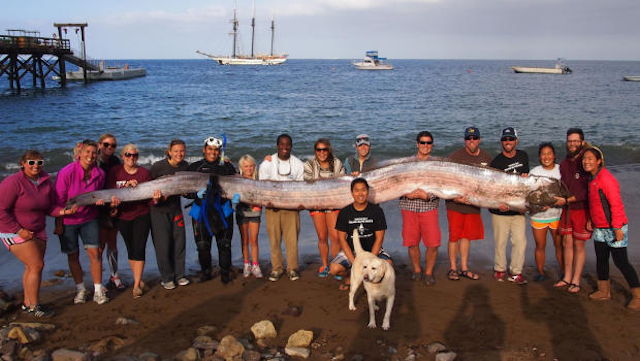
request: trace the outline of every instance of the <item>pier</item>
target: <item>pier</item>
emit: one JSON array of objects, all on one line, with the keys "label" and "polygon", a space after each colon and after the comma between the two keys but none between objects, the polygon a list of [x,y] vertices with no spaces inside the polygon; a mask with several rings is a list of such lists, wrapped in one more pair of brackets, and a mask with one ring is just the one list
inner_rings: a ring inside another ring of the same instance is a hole
[{"label": "pier", "polygon": [[[60,78],[60,85],[65,88],[67,84],[65,61],[84,69],[86,81],[86,70],[97,70],[98,66],[87,62],[84,47],[85,39],[84,28],[88,25],[84,23],[54,23],[58,31],[58,36],[48,37],[41,37],[39,32],[16,29],[8,29],[6,35],[0,35],[0,81],[6,73],[9,81],[10,88],[20,93],[22,89],[22,81],[27,81],[31,78],[33,88],[39,87],[44,89],[46,85],[46,78],[52,73]],[[68,28],[74,29],[81,32],[82,46],[82,57],[75,56],[71,48],[69,40],[62,37],[63,30],[66,34]]]}]

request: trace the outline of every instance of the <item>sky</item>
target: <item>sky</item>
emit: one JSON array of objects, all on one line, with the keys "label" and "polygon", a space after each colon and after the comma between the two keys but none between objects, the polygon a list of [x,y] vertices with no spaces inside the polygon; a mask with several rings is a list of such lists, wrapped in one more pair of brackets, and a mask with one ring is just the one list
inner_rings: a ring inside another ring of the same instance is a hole
[{"label": "sky", "polygon": [[[366,50],[379,50],[380,55],[392,59],[555,59],[560,57],[569,60],[640,60],[640,1],[636,0],[256,0],[256,53],[268,52],[270,45],[270,18],[275,15],[276,27],[275,50],[299,59],[361,59]],[[5,0],[0,13],[0,32],[4,34],[6,29],[40,30],[42,36],[52,36],[55,30],[53,23],[87,22],[87,55],[96,59],[199,59],[196,49],[214,55],[228,55],[231,51],[230,20],[233,16],[233,0],[128,0],[92,1],[82,0],[9,2]],[[250,52],[251,0],[237,0],[241,51]],[[79,48],[79,38],[71,29],[67,35],[74,47]]]}]

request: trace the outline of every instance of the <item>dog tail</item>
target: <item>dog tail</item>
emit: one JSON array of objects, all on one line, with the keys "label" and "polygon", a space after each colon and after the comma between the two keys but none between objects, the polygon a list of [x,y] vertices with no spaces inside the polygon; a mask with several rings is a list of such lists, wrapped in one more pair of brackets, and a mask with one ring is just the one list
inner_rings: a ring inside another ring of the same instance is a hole
[{"label": "dog tail", "polygon": [[358,231],[358,229],[354,229],[352,238],[355,252],[355,256],[363,251],[363,249],[360,242]]}]

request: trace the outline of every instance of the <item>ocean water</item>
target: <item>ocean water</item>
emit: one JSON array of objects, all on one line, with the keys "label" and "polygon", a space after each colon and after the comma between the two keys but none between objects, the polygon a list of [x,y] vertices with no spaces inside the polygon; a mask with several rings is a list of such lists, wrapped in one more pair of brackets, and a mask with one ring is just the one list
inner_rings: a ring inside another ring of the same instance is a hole
[{"label": "ocean water", "polygon": [[[640,62],[568,61],[575,73],[568,75],[514,74],[509,67],[514,65],[553,66],[554,61],[395,60],[395,71],[371,72],[355,70],[348,60],[293,60],[281,66],[265,67],[222,67],[208,60],[174,60],[118,61],[147,68],[147,77],[127,81],[72,84],[63,90],[50,80],[48,89],[26,89],[20,95],[10,92],[7,77],[0,78],[0,126],[2,130],[2,151],[0,155],[0,179],[18,170],[18,159],[27,148],[44,151],[46,161],[45,170],[54,174],[69,162],[73,145],[84,138],[96,139],[104,132],[114,133],[120,146],[132,142],[138,145],[142,156],[139,163],[148,165],[162,158],[167,144],[175,137],[187,141],[188,158],[193,161],[201,158],[201,143],[206,137],[226,134],[228,143],[226,155],[235,162],[246,152],[259,159],[274,151],[277,134],[288,132],[293,136],[293,153],[303,159],[312,156],[313,142],[321,136],[331,139],[335,155],[342,159],[354,152],[353,144],[356,134],[368,133],[373,140],[372,153],[381,158],[407,156],[415,152],[415,135],[422,130],[430,130],[435,136],[434,155],[445,156],[463,145],[463,129],[471,124],[479,127],[483,137],[482,147],[497,155],[501,128],[515,126],[520,136],[520,147],[528,151],[533,165],[537,164],[537,144],[546,140],[555,143],[559,158],[563,156],[566,129],[574,126],[583,127],[588,141],[603,146],[607,162],[617,170],[630,220],[640,213],[636,184],[640,170],[640,128],[636,125],[640,114],[640,82],[624,82],[623,75],[640,75]],[[395,201],[383,204],[389,227],[384,246],[396,260],[406,257],[401,238],[401,217]],[[490,222],[485,217],[485,241],[474,243],[471,263],[474,270],[490,275],[493,255]],[[302,212],[300,242],[301,264],[318,261],[317,238],[308,212]],[[21,263],[7,251],[0,251],[1,276],[0,287],[7,289],[20,288]],[[54,270],[68,268],[50,224],[44,279],[49,279]],[[192,274],[199,269],[190,225],[187,221],[187,266]],[[263,222],[259,236],[260,256],[264,271],[268,271],[269,245]],[[153,246],[148,240],[145,277],[157,275]],[[131,281],[124,244],[119,237],[121,275]],[[242,266],[239,235],[236,229],[232,249],[234,266]],[[533,266],[533,238],[528,230],[527,267]],[[440,221],[443,240],[447,239],[446,215],[441,204]],[[589,246],[586,272],[593,271],[593,252]],[[438,264],[446,263],[446,243],[442,244]],[[629,243],[633,262],[637,262],[640,250]],[[89,265],[84,254],[81,259],[86,272]],[[72,289],[72,280],[66,279],[63,286]],[[552,245],[549,241],[547,252],[550,261]],[[212,252],[217,260],[215,245]]]},{"label": "ocean water", "polygon": [[415,151],[415,135],[422,130],[430,130],[435,136],[434,154],[443,156],[462,145],[463,129],[471,124],[479,127],[484,138],[481,146],[497,154],[501,129],[509,125],[518,128],[521,148],[528,150],[534,160],[539,142],[552,141],[562,157],[566,129],[573,126],[583,127],[588,141],[603,146],[608,161],[617,164],[640,162],[640,132],[636,124],[640,113],[640,82],[623,82],[623,75],[640,74],[640,62],[584,61],[567,62],[574,72],[568,75],[514,74],[511,65],[554,66],[554,61],[395,60],[393,71],[371,72],[355,70],[348,60],[290,60],[282,66],[262,67],[226,67],[204,60],[185,60],[118,61],[147,68],[147,77],[127,81],[72,84],[63,90],[50,80],[48,89],[28,89],[19,95],[10,92],[7,77],[0,78],[0,124],[3,133],[0,157],[0,179],[16,170],[18,157],[27,149],[43,150],[47,159],[45,170],[54,173],[67,163],[74,143],[85,138],[98,138],[104,131],[115,134],[119,144],[137,143],[142,153],[141,163],[150,164],[163,156],[164,149],[172,138],[182,138],[187,142],[189,159],[199,159],[203,139],[225,133],[228,139],[227,155],[234,162],[247,152],[259,159],[275,150],[275,138],[285,131],[293,136],[295,154],[302,158],[311,157],[314,140],[324,136],[331,140],[335,155],[343,159],[354,152],[353,138],[364,132],[372,137],[374,154],[383,158],[406,156]]}]

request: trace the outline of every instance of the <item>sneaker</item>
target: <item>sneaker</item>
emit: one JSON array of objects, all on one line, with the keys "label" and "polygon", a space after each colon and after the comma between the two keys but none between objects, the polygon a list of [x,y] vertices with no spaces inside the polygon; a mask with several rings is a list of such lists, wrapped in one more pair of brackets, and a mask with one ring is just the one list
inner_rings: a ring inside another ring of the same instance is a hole
[{"label": "sneaker", "polygon": [[110,281],[111,285],[116,289],[122,290],[126,288],[126,286],[122,280],[120,279],[118,275],[114,275],[116,276],[111,276]]},{"label": "sneaker", "polygon": [[255,264],[256,265],[252,265],[251,269],[251,273],[255,278],[259,279],[263,278],[263,274],[262,273],[259,265]]},{"label": "sneaker", "polygon": [[319,271],[318,276],[322,278],[326,278],[329,274],[329,267],[327,266],[321,266],[319,269]]},{"label": "sneaker", "polygon": [[527,279],[521,274],[516,274],[518,275],[511,275],[508,277],[508,281],[513,282],[514,282],[519,285],[523,285],[528,283]]},{"label": "sneaker", "polygon": [[26,311],[28,315],[38,318],[47,318],[51,317],[55,315],[55,312],[51,310],[47,310],[40,305],[36,305],[34,308],[28,309]]},{"label": "sneaker", "polygon": [[506,272],[496,271],[495,271],[493,276],[494,280],[501,282],[504,282],[506,279]]},{"label": "sneaker", "polygon": [[299,279],[300,277],[299,273],[295,270],[291,270],[287,272],[287,274],[288,278],[292,281],[295,281]]},{"label": "sneaker", "polygon": [[281,277],[282,273],[282,271],[272,271],[269,276],[269,281],[275,282],[276,281]]},{"label": "sneaker", "polygon": [[249,278],[251,274],[251,264],[249,263],[244,263],[243,272],[243,277],[245,278]]},{"label": "sneaker", "polygon": [[180,286],[185,286],[190,284],[190,280],[189,279],[185,277],[180,277],[182,278],[178,279],[177,284]]},{"label": "sneaker", "polygon": [[109,300],[105,293],[95,293],[93,299],[93,301],[99,305],[101,305],[108,302]]},{"label": "sneaker", "polygon": [[172,290],[176,287],[174,282],[173,281],[170,281],[166,282],[161,282],[161,285],[167,290]]},{"label": "sneaker", "polygon": [[87,291],[86,289],[82,289],[77,291],[73,301],[75,305],[76,304],[82,304],[86,303],[87,297]]}]

